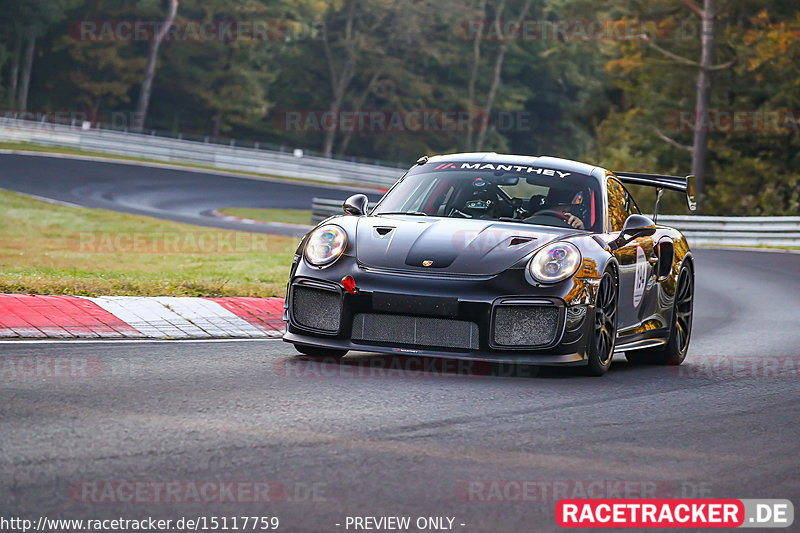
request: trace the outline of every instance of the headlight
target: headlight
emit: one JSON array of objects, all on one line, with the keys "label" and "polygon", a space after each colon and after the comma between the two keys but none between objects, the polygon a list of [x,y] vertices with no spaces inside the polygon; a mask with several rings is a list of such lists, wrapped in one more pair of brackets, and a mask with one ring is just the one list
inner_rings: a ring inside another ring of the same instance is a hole
[{"label": "headlight", "polygon": [[337,225],[325,225],[313,231],[307,241],[304,254],[306,259],[310,264],[320,267],[325,266],[337,260],[342,254],[345,248],[347,241],[347,236],[345,231]]},{"label": "headlight", "polygon": [[528,266],[531,276],[536,280],[543,283],[553,283],[561,281],[573,275],[577,270],[581,263],[581,255],[578,249],[572,244],[565,242],[558,242],[547,245],[535,254]]}]

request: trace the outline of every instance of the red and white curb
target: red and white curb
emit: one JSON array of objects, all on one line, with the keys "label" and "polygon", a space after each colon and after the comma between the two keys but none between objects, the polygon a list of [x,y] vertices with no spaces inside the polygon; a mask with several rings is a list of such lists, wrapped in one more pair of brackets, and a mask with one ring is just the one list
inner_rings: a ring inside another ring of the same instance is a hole
[{"label": "red and white curb", "polygon": [[0,338],[147,338],[170,339],[209,338],[278,338],[284,333],[283,298],[245,298],[137,297],[112,296],[92,298],[86,297],[0,294]]}]

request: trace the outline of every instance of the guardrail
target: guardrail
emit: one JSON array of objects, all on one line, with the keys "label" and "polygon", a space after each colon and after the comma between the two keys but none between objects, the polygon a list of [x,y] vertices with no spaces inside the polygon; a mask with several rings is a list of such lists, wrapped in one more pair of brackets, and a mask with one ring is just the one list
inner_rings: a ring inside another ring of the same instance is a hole
[{"label": "guardrail", "polygon": [[800,246],[800,217],[737,217],[660,215],[657,223],[674,227],[680,230],[686,237],[690,244],[701,245],[707,244],[749,246]]},{"label": "guardrail", "polygon": [[[657,223],[677,228],[684,234],[691,245],[710,245],[763,246],[800,246],[800,217],[736,217],[659,215]],[[312,222],[316,224],[331,216],[342,214],[342,201],[322,198],[314,198],[312,204]]]},{"label": "guardrail", "polygon": [[343,201],[323,198],[313,198],[312,203],[312,224],[317,224],[328,217],[336,215],[343,214]]},{"label": "guardrail", "polygon": [[292,153],[217,144],[210,142],[177,139],[103,129],[84,129],[79,126],[9,119],[2,119],[0,123],[0,140],[7,142],[22,142],[48,146],[60,146],[95,152],[150,159],[167,162],[196,164],[221,169],[269,174],[284,177],[306,179],[330,183],[355,183],[381,187],[390,186],[404,173],[403,169],[307,155],[299,151]]}]

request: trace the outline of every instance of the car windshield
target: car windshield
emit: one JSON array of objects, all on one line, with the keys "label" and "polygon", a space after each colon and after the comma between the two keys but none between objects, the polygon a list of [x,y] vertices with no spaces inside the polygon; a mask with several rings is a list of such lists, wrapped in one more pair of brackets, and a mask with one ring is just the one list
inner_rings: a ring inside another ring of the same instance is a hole
[{"label": "car windshield", "polygon": [[457,218],[471,218],[575,228],[601,233],[600,189],[596,179],[586,175],[546,168],[489,163],[447,163],[447,169],[442,165],[415,168],[385,196],[373,211],[372,215],[401,214]]}]

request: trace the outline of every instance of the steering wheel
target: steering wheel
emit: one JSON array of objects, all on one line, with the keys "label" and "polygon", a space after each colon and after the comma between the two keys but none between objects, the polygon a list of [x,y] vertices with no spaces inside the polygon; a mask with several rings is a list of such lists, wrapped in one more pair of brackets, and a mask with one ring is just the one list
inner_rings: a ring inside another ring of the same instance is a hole
[{"label": "steering wheel", "polygon": [[537,212],[532,216],[551,216],[559,219],[565,222],[569,219],[569,214],[560,211],[549,209],[545,209]]}]

